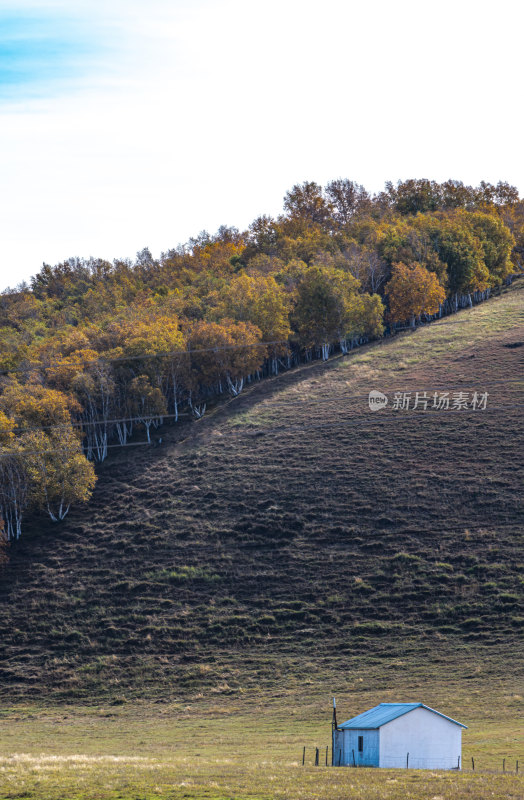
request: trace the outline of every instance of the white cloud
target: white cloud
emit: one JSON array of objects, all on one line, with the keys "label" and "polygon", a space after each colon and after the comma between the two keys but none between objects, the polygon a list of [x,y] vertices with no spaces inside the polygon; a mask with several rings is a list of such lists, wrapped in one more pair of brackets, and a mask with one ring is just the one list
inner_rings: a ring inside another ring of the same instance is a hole
[{"label": "white cloud", "polygon": [[[458,178],[470,182],[505,179],[524,189],[524,170],[520,156],[519,49],[518,2],[477,2],[423,4],[405,0],[368,4],[338,0],[249,3],[233,0],[203,2],[83,0],[74,4],[75,16],[87,19],[105,45],[80,76],[57,94],[0,107],[1,239],[0,282],[12,284],[36,271],[43,260],[53,263],[73,255],[131,256],[146,244],[157,254],[205,228],[213,230],[222,222],[244,227],[259,213],[280,211],[283,194],[295,182],[311,178],[323,182],[338,176],[351,177],[378,191],[385,180],[409,177]],[[70,2],[17,2],[17,8],[71,14]]]}]

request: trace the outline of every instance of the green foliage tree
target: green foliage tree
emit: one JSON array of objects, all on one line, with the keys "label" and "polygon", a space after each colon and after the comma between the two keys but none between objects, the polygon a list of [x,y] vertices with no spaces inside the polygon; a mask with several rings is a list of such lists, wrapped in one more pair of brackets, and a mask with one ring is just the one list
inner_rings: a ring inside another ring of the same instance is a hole
[{"label": "green foliage tree", "polygon": [[515,243],[515,238],[499,216],[486,213],[474,213],[467,215],[465,221],[481,244],[484,263],[488,272],[491,285],[498,285],[509,275],[513,272],[513,265],[511,261],[511,256]]},{"label": "green foliage tree", "polygon": [[348,327],[351,323],[351,313],[355,295],[359,287],[359,282],[349,274],[333,268],[310,267],[305,273],[296,291],[296,306],[293,314],[294,326],[302,346],[309,350],[314,347],[321,348],[324,360],[328,357],[332,343],[345,339]]},{"label": "green foliage tree", "polygon": [[468,223],[468,215],[462,213],[457,217],[446,215],[427,215],[419,220],[417,224],[418,229],[425,232],[440,262],[446,265],[446,274],[448,290],[451,295],[485,289],[489,284],[489,273],[484,260],[484,253],[481,243]]},{"label": "green foliage tree", "polygon": [[439,185],[434,181],[423,179],[411,179],[403,182],[399,182],[395,188],[390,182],[385,188],[392,204],[396,211],[403,215],[422,213],[430,211],[437,211],[441,206],[441,194]]}]

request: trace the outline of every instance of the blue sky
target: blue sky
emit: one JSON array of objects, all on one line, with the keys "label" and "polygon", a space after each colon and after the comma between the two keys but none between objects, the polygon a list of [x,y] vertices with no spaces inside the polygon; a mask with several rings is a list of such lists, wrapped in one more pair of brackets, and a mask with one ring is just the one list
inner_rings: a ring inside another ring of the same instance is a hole
[{"label": "blue sky", "polygon": [[222,223],[245,227],[259,214],[280,212],[285,191],[298,181],[349,177],[378,192],[386,181],[410,177],[457,178],[469,182],[508,180],[524,192],[524,162],[522,158],[521,43],[523,12],[520,0],[440,0],[439,4],[408,0],[322,0],[112,0],[0,0],[0,288],[15,285],[36,272],[44,261],[53,264],[72,256],[130,257],[147,245],[155,256],[205,229],[213,231]]},{"label": "blue sky", "polygon": [[56,14],[35,13],[30,11],[22,14],[9,11],[5,13],[0,12],[0,27],[2,39],[0,46],[0,90],[3,96],[14,96],[16,91],[30,97],[39,92],[47,94],[51,90],[54,83],[82,70],[86,64],[86,60],[92,57],[98,45],[90,36],[90,32],[73,19],[58,19]]}]

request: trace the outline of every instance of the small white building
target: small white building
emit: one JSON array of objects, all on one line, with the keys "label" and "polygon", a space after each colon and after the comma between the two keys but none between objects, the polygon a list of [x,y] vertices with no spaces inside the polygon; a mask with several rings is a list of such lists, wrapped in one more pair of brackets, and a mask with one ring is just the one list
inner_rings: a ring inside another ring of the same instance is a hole
[{"label": "small white building", "polygon": [[343,723],[333,731],[333,765],[399,768],[441,769],[461,769],[461,740],[462,730],[466,726],[421,703],[382,703],[377,706]]}]

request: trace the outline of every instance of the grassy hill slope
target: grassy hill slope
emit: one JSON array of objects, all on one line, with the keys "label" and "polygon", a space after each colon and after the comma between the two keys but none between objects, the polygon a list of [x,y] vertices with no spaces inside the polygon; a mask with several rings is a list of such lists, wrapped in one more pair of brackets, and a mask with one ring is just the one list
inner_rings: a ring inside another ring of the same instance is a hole
[{"label": "grassy hill slope", "polygon": [[[522,636],[522,382],[524,352],[524,286],[519,281],[493,301],[324,364],[314,364],[257,385],[197,423],[165,429],[161,448],[127,448],[99,471],[99,482],[89,508],[73,512],[62,526],[34,524],[15,548],[0,588],[1,691],[8,697],[92,698],[102,696],[186,696],[204,689],[225,694],[295,684],[321,676],[374,674],[378,683],[409,668],[413,677],[450,664],[471,678],[481,662],[497,676],[516,665]],[[487,410],[393,410],[394,391],[428,392],[489,392]],[[371,388],[385,392],[391,400],[385,410],[370,413],[366,397]]]}]

